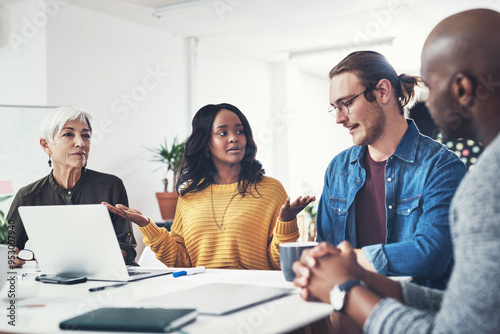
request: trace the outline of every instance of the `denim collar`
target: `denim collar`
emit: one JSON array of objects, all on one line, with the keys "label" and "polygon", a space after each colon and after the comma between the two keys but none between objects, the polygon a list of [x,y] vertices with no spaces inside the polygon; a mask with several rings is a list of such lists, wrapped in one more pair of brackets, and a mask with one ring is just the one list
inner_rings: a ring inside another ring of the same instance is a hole
[{"label": "denim collar", "polygon": [[[408,127],[403,137],[397,147],[395,151],[391,156],[395,156],[404,161],[410,163],[414,163],[418,143],[417,139],[420,133],[417,127],[412,119],[407,119]],[[367,150],[367,145],[363,146],[353,147],[354,152],[353,157],[351,164],[358,162],[362,165],[363,158]]]}]

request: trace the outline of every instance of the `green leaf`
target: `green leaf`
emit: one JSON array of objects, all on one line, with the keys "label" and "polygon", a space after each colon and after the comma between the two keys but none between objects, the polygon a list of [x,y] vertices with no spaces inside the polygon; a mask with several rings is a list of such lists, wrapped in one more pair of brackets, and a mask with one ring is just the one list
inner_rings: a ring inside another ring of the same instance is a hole
[{"label": "green leaf", "polygon": [[6,196],[0,197],[0,202],[1,202],[8,199],[8,198],[12,197],[12,195],[8,195]]},{"label": "green leaf", "polygon": [[[165,165],[165,172],[173,171],[175,177],[182,161],[185,149],[186,141],[179,142],[177,137],[175,137],[171,145],[168,144],[165,137],[164,143],[162,143],[156,148],[148,148],[149,151],[153,152],[153,159],[150,161],[159,162]],[[174,188],[175,186],[175,179],[174,181]]]}]

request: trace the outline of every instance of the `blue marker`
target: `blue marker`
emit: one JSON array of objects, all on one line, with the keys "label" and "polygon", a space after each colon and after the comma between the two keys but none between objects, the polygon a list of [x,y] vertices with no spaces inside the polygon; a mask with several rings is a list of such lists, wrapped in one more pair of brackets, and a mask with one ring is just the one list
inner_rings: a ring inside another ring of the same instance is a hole
[{"label": "blue marker", "polygon": [[182,271],[178,271],[173,273],[173,277],[179,277],[184,276],[197,274],[205,272],[206,268],[204,266],[200,266],[202,267],[190,268]]}]

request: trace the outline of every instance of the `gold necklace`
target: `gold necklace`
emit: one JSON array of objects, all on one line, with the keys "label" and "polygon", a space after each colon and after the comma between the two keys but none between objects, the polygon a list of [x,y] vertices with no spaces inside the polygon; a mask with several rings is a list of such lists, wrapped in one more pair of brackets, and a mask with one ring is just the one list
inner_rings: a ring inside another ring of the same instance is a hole
[{"label": "gold necklace", "polygon": [[224,218],[227,210],[234,197],[237,195],[235,194],[233,195],[229,201],[223,213],[222,218],[221,224],[219,225],[215,217],[215,213],[213,201],[213,196],[212,185],[210,186],[211,190],[211,199],[213,218],[215,223],[219,231],[222,232],[225,230],[224,223]]}]

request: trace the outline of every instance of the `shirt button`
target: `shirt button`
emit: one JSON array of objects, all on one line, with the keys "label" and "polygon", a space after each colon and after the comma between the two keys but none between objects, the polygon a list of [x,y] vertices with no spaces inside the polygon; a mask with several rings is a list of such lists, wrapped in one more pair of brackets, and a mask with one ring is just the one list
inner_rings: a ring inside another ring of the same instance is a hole
[{"label": "shirt button", "polygon": [[387,181],[390,182],[392,181],[392,178],[388,177],[390,178],[387,178]]},{"label": "shirt button", "polygon": [[72,192],[70,191],[68,191],[68,193],[70,196]]},{"label": "shirt button", "polygon": [[389,205],[388,207],[391,211],[393,207],[392,206],[392,205]]},{"label": "shirt button", "polygon": [[341,209],[338,209],[339,214],[341,211]]},{"label": "shirt button", "polygon": [[410,213],[412,211],[409,209],[408,208],[407,213]]}]

